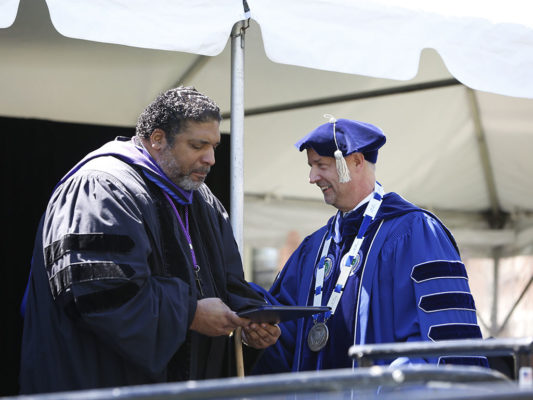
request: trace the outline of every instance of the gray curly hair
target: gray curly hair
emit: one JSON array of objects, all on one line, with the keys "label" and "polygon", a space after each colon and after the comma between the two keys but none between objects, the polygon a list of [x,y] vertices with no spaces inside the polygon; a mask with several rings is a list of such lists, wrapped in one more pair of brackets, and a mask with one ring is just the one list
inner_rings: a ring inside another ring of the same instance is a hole
[{"label": "gray curly hair", "polygon": [[165,133],[166,139],[170,146],[173,144],[175,137],[185,127],[188,120],[198,122],[221,121],[222,117],[218,105],[212,100],[199,92],[193,87],[187,87],[181,86],[176,88],[170,89],[158,95],[156,99],[150,104],[145,109],[138,118],[136,129],[136,136],[146,139],[149,138],[152,133],[155,129],[162,129]]}]

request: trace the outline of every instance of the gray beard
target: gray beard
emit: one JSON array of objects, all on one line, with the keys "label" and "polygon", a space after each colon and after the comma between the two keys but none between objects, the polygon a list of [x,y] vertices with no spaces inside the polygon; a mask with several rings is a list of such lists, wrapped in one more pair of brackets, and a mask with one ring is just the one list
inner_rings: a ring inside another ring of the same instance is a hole
[{"label": "gray beard", "polygon": [[197,190],[204,183],[202,182],[197,182],[192,180],[189,176],[185,175],[186,176],[182,176],[176,177],[171,179],[176,185],[185,190],[190,191]]},{"label": "gray beard", "polygon": [[194,181],[190,178],[190,174],[194,171],[189,171],[186,173],[183,172],[181,167],[177,161],[170,155],[170,151],[165,151],[162,156],[158,162],[158,164],[163,171],[174,184],[187,191],[198,190],[203,183],[204,182],[200,182]]}]

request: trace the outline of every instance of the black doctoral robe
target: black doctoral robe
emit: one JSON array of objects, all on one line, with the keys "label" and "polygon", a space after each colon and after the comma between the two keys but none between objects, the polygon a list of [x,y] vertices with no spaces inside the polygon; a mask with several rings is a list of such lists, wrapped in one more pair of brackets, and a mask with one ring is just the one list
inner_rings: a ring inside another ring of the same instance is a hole
[{"label": "black doctoral robe", "polygon": [[[193,272],[193,264],[187,240],[153,170],[146,170],[146,166],[120,154],[124,147],[126,153],[139,150],[130,142],[111,142],[78,165],[56,188],[41,222],[36,238],[25,310],[20,379],[22,393],[47,392],[229,376],[234,374],[233,348],[229,337],[208,337],[189,330],[200,296]],[[189,206],[189,229],[198,263],[205,297],[218,297],[236,312],[262,303],[262,299],[245,283],[240,256],[225,209],[204,184],[181,204],[174,200],[177,208]]]}]

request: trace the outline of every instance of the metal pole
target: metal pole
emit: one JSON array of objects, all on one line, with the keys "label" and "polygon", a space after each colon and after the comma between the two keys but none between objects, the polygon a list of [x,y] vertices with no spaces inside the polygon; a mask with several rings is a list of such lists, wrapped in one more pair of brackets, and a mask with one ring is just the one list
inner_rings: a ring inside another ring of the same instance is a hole
[{"label": "metal pole", "polygon": [[490,334],[493,338],[498,334],[499,330],[498,322],[499,288],[499,271],[501,256],[500,247],[493,248],[493,260],[494,264],[493,269],[493,285],[492,290],[493,294],[491,314],[491,321]]},{"label": "metal pole", "polygon": [[498,331],[495,336],[498,336],[505,328],[514,311],[519,304],[533,282],[533,276],[531,276],[529,281],[526,285],[517,299],[509,311],[503,322],[500,326]]},{"label": "metal pole", "polygon": [[486,186],[491,208],[491,212],[489,221],[491,228],[502,229],[505,222],[505,216],[502,212],[498,194],[496,187],[494,173],[488,149],[485,131],[482,125],[477,97],[474,90],[467,88],[466,92],[468,97],[472,114],[472,119],[474,124],[479,153],[485,179]]},{"label": "metal pole", "polygon": [[233,27],[231,37],[231,109],[230,130],[231,138],[230,167],[231,171],[230,178],[230,215],[235,238],[241,254],[243,253],[243,205],[244,191],[243,186],[244,182],[243,171],[244,131],[244,35],[247,23],[246,21],[239,21]]},{"label": "metal pole", "polygon": [[183,85],[195,75],[198,71],[202,69],[205,64],[209,61],[209,57],[200,55],[196,57],[194,61],[180,77],[177,82],[172,86],[175,87]]},{"label": "metal pole", "polygon": [[[459,85],[463,85],[459,81],[454,78],[439,80],[407,85],[399,86],[392,88],[379,89],[353,93],[342,95],[317,98],[309,100],[292,102],[261,107],[252,108],[245,111],[245,116],[260,115],[270,113],[307,108],[330,104],[339,103],[386,96],[409,93],[418,91],[435,89]],[[223,118],[228,118],[232,112],[225,112],[222,114]]]}]

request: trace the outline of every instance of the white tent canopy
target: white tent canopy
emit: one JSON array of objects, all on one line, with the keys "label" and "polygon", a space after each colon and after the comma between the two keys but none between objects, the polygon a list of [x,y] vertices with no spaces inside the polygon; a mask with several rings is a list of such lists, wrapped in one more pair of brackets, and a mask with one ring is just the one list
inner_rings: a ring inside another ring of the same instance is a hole
[{"label": "white tent canopy", "polygon": [[[133,127],[141,110],[158,93],[179,83],[193,85],[216,100],[227,115],[231,112],[230,82],[231,50],[227,43],[234,22],[252,16],[245,42],[244,196],[244,242],[251,246],[279,246],[290,229],[305,235],[323,223],[335,210],[322,204],[320,191],[307,183],[307,160],[292,147],[299,138],[324,121],[323,113],[370,122],[384,129],[389,140],[379,155],[377,173],[386,190],[399,192],[409,200],[437,213],[449,225],[462,247],[475,254],[489,254],[496,245],[507,254],[533,254],[533,159],[533,34],[532,11],[524,8],[527,2],[509,2],[496,6],[482,2],[442,2],[448,8],[438,8],[437,2],[392,1],[309,1],[249,0],[247,15],[240,0],[208,1],[140,1],[22,0],[17,13],[17,0],[0,0],[0,43],[0,115]],[[231,129],[227,121],[221,127],[226,133]],[[131,12],[136,6],[143,12]]]},{"label": "white tent canopy", "polygon": [[212,56],[221,53],[234,24],[250,16],[260,24],[268,57],[275,62],[325,70],[383,78],[406,80],[415,77],[418,69],[420,53],[425,48],[436,48],[453,75],[464,84],[474,89],[518,97],[533,97],[533,18],[527,1],[488,2],[481,0],[460,1],[454,0],[428,2],[421,0],[362,0],[355,2],[347,0],[314,1],[304,0],[247,0],[252,12],[245,12],[242,0],[197,1],[141,0],[90,1],[86,0],[46,0],[54,26],[64,36],[108,43],[115,43],[138,47],[185,52]]},{"label": "white tent canopy", "polygon": [[16,17],[19,0],[0,0],[0,28],[4,28],[8,27],[12,25]]}]

